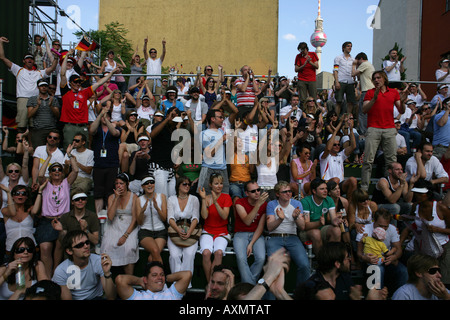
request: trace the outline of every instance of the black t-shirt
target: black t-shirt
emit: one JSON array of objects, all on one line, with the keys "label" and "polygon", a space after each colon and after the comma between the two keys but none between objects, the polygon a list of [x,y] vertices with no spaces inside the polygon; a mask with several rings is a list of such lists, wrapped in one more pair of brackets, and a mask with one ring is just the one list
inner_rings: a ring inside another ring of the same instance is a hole
[{"label": "black t-shirt", "polygon": [[[151,158],[151,162],[153,162],[164,168],[168,169],[173,168],[173,163],[171,157],[171,152],[175,145],[175,141],[171,141],[171,137],[172,133],[166,124],[162,129],[160,133],[154,138],[152,140]],[[155,128],[164,122],[158,122],[152,126],[152,133]]]},{"label": "black t-shirt", "polygon": [[[118,137],[114,137],[109,131],[104,132],[100,124],[97,133],[93,137],[92,145],[92,149],[94,153],[94,168],[110,168],[119,167],[119,157],[118,153],[120,141],[120,134]],[[106,157],[101,157],[101,152],[103,148],[103,144],[106,151]],[[119,127],[115,127],[120,131],[123,130]]]},{"label": "black t-shirt", "polygon": [[313,287],[314,288],[331,288],[334,292],[336,296],[335,300],[350,300],[351,288],[354,284],[352,279],[350,273],[341,273],[336,280],[336,287],[334,288],[325,280],[320,272],[316,272],[307,280],[296,288],[294,296],[295,299],[307,299],[308,291],[314,291]]},{"label": "black t-shirt", "polygon": [[[133,180],[142,180],[148,173],[149,166],[148,163],[150,161],[144,158],[136,158],[136,162],[135,173],[133,177]],[[130,157],[129,163],[131,164],[138,151],[133,151]]]}]

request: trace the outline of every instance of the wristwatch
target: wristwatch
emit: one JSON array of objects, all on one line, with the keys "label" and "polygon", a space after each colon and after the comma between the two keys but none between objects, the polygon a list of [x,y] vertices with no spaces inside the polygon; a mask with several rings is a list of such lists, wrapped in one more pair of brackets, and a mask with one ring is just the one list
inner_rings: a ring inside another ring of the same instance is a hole
[{"label": "wristwatch", "polygon": [[262,278],[258,280],[257,283],[258,284],[263,286],[266,290],[267,291],[269,291],[269,285],[265,282],[266,281]]}]

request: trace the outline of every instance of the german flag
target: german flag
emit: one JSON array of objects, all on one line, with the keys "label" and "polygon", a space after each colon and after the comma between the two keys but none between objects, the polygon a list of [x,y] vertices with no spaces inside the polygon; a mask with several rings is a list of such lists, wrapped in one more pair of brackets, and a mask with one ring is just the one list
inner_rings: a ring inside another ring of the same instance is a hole
[{"label": "german flag", "polygon": [[100,47],[99,46],[94,40],[92,40],[88,39],[86,36],[84,36],[79,43],[75,49],[81,51],[92,51]]}]

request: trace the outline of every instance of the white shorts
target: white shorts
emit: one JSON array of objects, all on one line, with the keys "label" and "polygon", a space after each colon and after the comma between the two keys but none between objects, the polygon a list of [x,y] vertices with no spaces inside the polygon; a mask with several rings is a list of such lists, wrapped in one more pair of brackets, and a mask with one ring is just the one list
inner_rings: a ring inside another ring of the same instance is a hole
[{"label": "white shorts", "polygon": [[223,236],[219,236],[214,239],[213,240],[213,235],[209,234],[205,231],[204,230],[199,240],[200,248],[200,253],[203,253],[204,250],[208,250],[212,253],[216,252],[217,251],[222,250],[223,254],[223,256],[225,256],[225,252],[229,242],[231,240],[231,236],[228,234]]}]

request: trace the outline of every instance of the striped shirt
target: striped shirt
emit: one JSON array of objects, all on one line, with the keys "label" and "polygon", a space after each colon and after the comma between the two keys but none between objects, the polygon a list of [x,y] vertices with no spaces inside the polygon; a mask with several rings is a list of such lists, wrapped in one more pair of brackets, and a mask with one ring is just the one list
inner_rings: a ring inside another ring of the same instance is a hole
[{"label": "striped shirt", "polygon": [[[249,81],[245,91],[243,92],[238,90],[236,94],[237,100],[237,107],[242,106],[249,105],[253,106],[255,97],[255,92],[253,86],[253,82]],[[236,80],[235,84],[238,86],[244,83],[245,79],[241,77]]]}]

